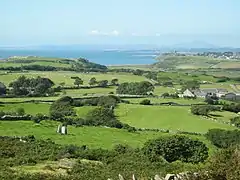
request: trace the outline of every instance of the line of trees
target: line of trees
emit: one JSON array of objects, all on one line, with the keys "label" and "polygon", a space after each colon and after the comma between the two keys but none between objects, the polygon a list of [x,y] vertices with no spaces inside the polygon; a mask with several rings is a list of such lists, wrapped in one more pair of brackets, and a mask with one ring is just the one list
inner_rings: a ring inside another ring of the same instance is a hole
[{"label": "line of trees", "polygon": [[[92,77],[88,82],[89,85],[92,86],[96,86],[96,85],[100,87],[106,87],[110,85],[115,86],[119,85],[118,84],[118,80],[117,78],[113,78],[110,82],[108,80],[104,80],[96,81],[98,80],[94,77]],[[78,87],[80,87],[80,85],[83,85],[84,81],[79,77],[72,77],[70,78],[74,79],[74,85]]]}]

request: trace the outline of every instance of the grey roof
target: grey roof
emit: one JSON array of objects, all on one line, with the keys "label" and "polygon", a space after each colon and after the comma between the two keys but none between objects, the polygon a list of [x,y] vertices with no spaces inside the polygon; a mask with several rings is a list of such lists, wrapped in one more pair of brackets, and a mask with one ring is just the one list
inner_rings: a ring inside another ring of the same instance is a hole
[{"label": "grey roof", "polygon": [[229,92],[225,89],[219,88],[205,88],[200,90],[203,92],[208,93],[225,93]]},{"label": "grey roof", "polygon": [[199,91],[195,91],[193,92],[196,96],[201,97],[206,96],[208,94],[205,92]]},{"label": "grey roof", "polygon": [[216,88],[209,88],[207,89],[201,89],[202,92],[207,93],[217,93],[218,92]]}]

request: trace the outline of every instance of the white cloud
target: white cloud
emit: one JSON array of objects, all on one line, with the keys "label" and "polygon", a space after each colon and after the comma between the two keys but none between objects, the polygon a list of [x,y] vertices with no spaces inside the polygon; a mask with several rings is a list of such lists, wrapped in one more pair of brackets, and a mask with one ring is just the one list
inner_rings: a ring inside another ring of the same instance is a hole
[{"label": "white cloud", "polygon": [[117,30],[115,30],[111,32],[112,35],[117,36],[120,34]]},{"label": "white cloud", "polygon": [[93,30],[88,33],[91,35],[100,35],[101,33],[97,30]]},{"label": "white cloud", "polygon": [[115,30],[114,30],[110,32],[104,32],[97,30],[93,30],[88,33],[91,35],[106,36],[119,36],[120,35],[119,31]]}]

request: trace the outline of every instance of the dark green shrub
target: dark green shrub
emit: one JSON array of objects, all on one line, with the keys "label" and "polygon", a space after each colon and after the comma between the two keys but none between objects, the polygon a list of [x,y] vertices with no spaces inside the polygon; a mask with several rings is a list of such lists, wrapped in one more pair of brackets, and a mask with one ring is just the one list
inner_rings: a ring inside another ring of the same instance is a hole
[{"label": "dark green shrub", "polygon": [[22,116],[25,115],[25,111],[24,108],[17,108],[16,112],[18,116]]},{"label": "dark green shrub", "polygon": [[231,119],[231,124],[233,124],[237,127],[240,128],[240,117],[238,116],[239,117],[235,117]]},{"label": "dark green shrub", "polygon": [[184,162],[188,162],[195,163],[204,162],[208,157],[208,149],[206,145],[202,142],[198,140],[193,140],[188,137],[184,136],[174,135],[176,136],[167,136],[161,137],[157,139],[147,141],[144,145],[143,150],[144,153],[148,156],[151,161],[157,161],[161,156],[169,162],[173,162],[179,160]]},{"label": "dark green shrub", "polygon": [[211,141],[214,145],[220,148],[227,148],[235,145],[240,144],[240,132],[239,130],[235,130],[231,131],[220,129],[210,129],[207,133],[206,135],[207,139]]},{"label": "dark green shrub", "polygon": [[143,105],[151,105],[151,101],[149,99],[145,99],[141,101],[140,104]]}]

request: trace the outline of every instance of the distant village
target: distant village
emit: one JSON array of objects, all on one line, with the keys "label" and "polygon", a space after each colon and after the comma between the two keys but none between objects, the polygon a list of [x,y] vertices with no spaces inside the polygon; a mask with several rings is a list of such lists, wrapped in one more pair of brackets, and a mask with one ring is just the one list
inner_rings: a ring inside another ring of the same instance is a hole
[{"label": "distant village", "polygon": [[179,52],[176,51],[168,53],[164,53],[161,55],[165,55],[168,56],[166,55],[177,56],[200,56],[213,58],[224,59],[240,59],[240,52],[233,52],[229,51],[225,52],[209,52],[197,53],[183,52]]}]

